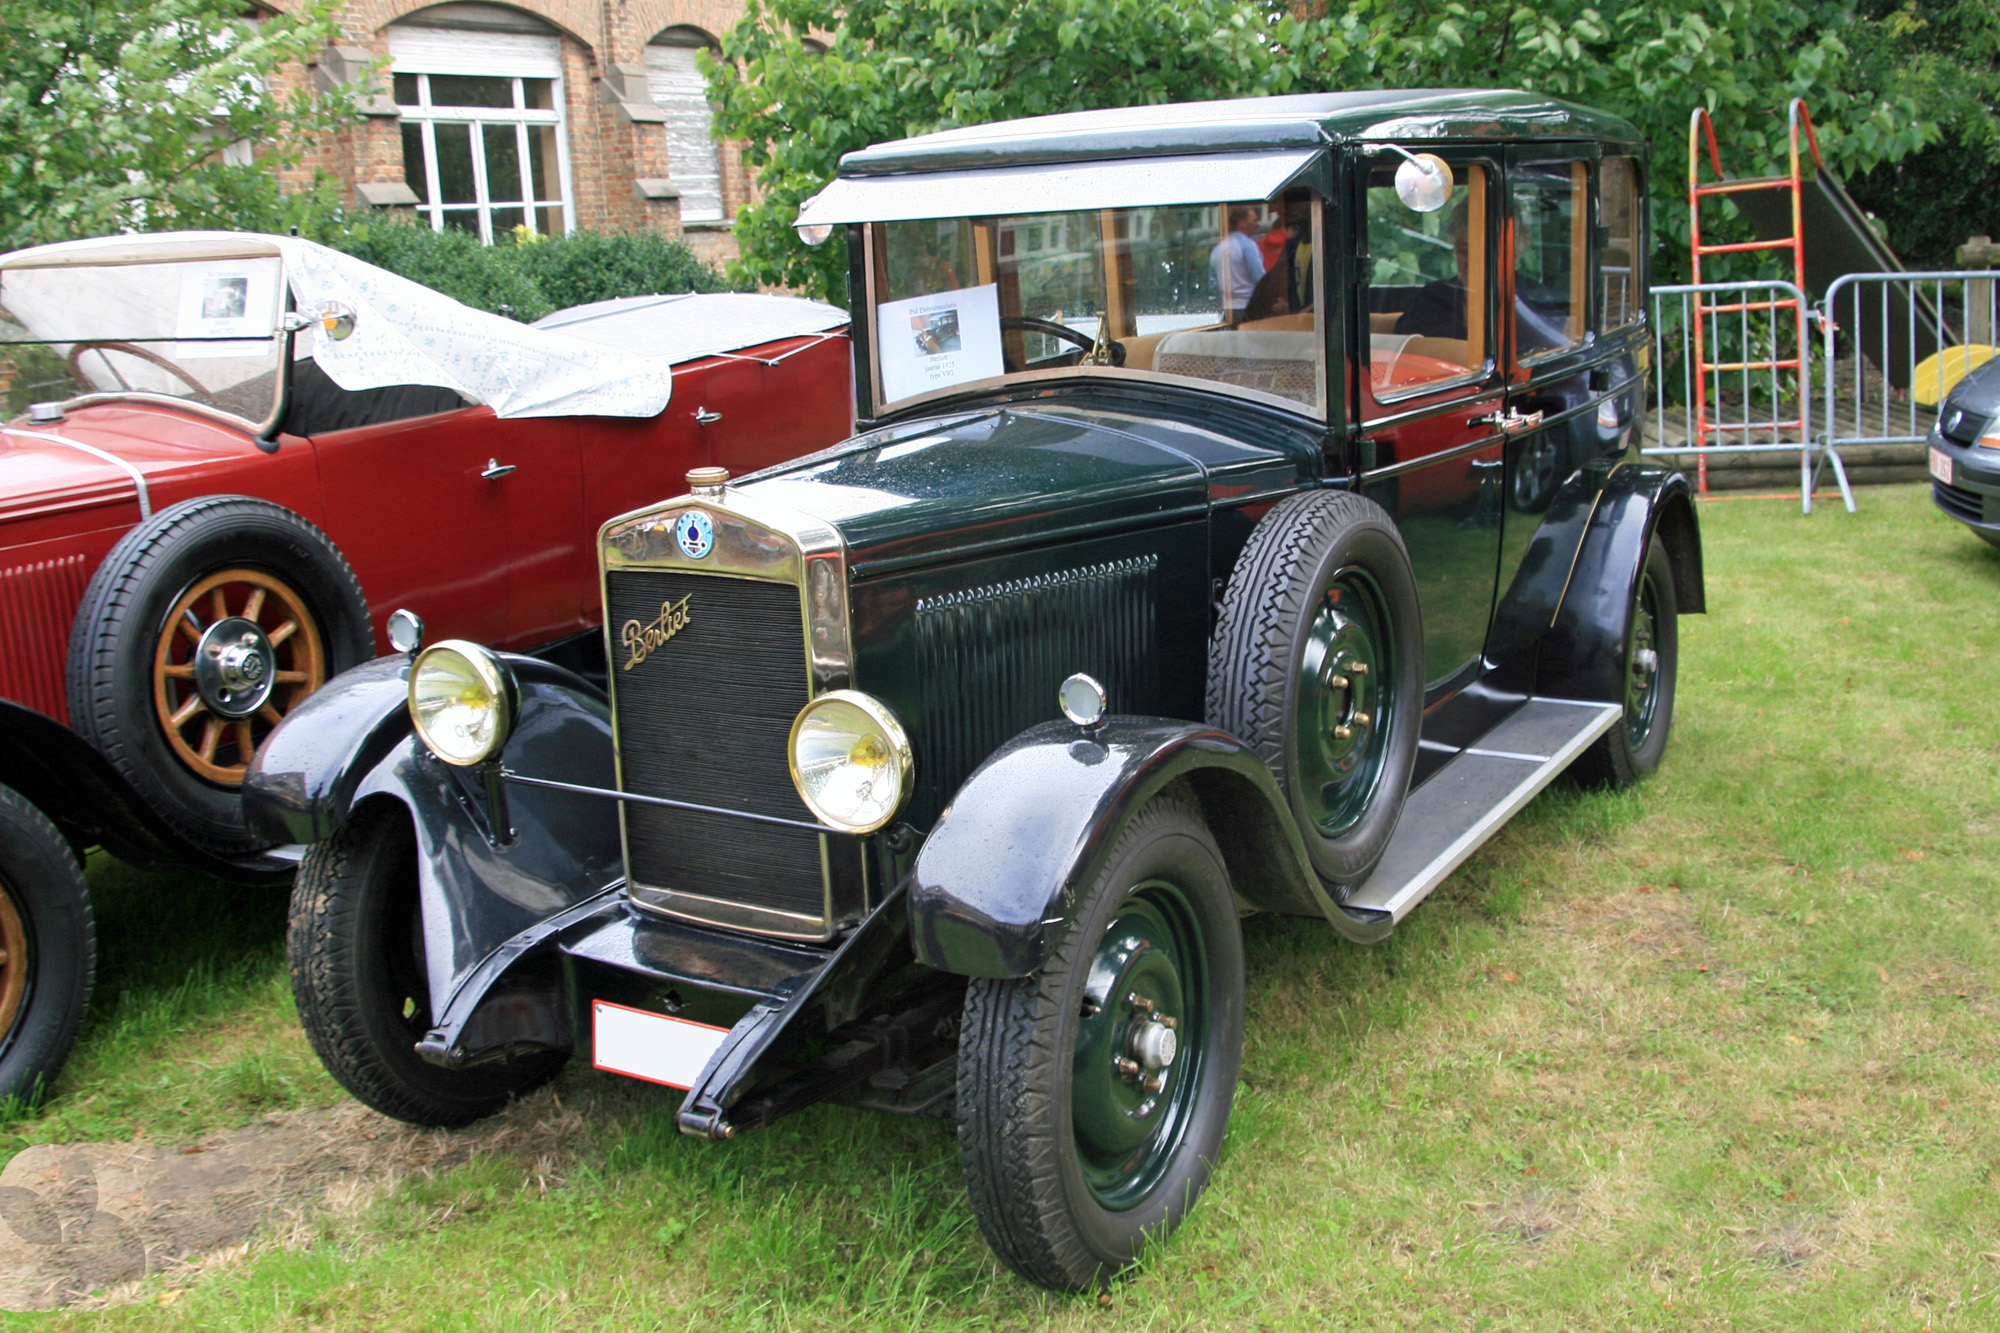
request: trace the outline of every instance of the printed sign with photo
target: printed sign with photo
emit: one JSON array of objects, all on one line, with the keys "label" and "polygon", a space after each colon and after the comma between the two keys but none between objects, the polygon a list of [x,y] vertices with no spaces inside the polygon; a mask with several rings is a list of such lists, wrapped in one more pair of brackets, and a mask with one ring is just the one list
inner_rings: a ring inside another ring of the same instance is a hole
[{"label": "printed sign with photo", "polygon": [[893,401],[967,382],[999,376],[1003,373],[997,286],[990,284],[881,304],[877,309],[878,355],[886,400]]},{"label": "printed sign with photo", "polygon": [[218,339],[269,340],[275,329],[279,261],[258,259],[189,264],[183,269],[176,331],[179,342],[172,353],[177,360],[262,355],[262,348]]}]

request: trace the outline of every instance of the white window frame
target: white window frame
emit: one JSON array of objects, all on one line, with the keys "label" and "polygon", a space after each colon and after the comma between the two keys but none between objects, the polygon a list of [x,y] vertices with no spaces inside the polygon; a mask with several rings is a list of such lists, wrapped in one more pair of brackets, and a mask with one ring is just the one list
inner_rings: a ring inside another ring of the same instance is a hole
[{"label": "white window frame", "polygon": [[[557,39],[449,31],[449,48],[432,41],[433,30],[419,29],[391,33],[392,73],[413,75],[417,81],[418,105],[398,107],[402,120],[419,126],[423,142],[426,202],[416,205],[435,231],[444,231],[446,213],[473,213],[482,244],[494,244],[493,210],[521,208],[529,228],[539,231],[539,211],[560,206],[564,234],[575,229],[575,208],[564,111],[565,95]],[[445,204],[441,199],[436,131],[440,124],[469,125],[476,200],[470,204]],[[435,106],[431,100],[431,75],[464,75],[510,79],[513,108]],[[487,178],[485,132],[488,126],[512,126],[515,131],[522,203],[493,201]],[[557,199],[535,196],[529,128],[554,126]],[[550,80],[552,109],[542,110],[525,107],[524,78]],[[436,37],[447,37],[447,30],[436,30]]]}]

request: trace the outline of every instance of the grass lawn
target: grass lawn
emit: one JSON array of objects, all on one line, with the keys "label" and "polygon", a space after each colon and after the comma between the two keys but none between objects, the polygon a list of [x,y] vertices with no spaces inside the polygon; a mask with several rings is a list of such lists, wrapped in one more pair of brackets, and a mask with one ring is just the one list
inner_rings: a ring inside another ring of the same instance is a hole
[{"label": "grass lawn", "polygon": [[[316,1212],[194,1278],[148,1278],[137,1303],[98,1313],[11,1316],[10,1327],[638,1329],[642,1328],[1979,1329],[2000,1327],[2000,731],[1993,712],[2000,650],[2000,554],[1933,511],[1923,488],[1866,490],[1858,516],[1764,500],[1703,505],[1710,614],[1683,620],[1676,735],[1661,773],[1633,793],[1547,792],[1381,947],[1343,945],[1324,924],[1262,917],[1245,923],[1251,961],[1248,1048],[1230,1138],[1213,1186],[1180,1235],[1104,1300],[1051,1297],[1011,1277],[989,1256],[967,1211],[951,1127],[823,1106],[724,1146],[681,1139],[671,1124],[678,1094],[577,1069],[510,1114],[521,1130],[469,1164],[412,1176],[378,1197]],[[202,881],[142,875],[101,860],[91,870],[106,945],[97,1009],[56,1098],[1,1128],[25,1143],[130,1137],[190,1143],[269,1114],[340,1102],[296,1028],[283,971],[281,902]]]}]

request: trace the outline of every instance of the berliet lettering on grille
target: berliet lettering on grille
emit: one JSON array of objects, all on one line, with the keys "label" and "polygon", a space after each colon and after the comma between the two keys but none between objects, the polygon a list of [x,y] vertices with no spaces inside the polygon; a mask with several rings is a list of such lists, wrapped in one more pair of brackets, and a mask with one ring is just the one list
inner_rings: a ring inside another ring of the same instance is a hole
[{"label": "berliet lettering on grille", "polygon": [[660,616],[652,623],[643,625],[636,619],[627,620],[621,628],[621,638],[630,656],[623,669],[629,670],[644,662],[648,656],[686,627],[690,620],[688,605],[692,593],[682,596],[678,602],[662,602]]}]

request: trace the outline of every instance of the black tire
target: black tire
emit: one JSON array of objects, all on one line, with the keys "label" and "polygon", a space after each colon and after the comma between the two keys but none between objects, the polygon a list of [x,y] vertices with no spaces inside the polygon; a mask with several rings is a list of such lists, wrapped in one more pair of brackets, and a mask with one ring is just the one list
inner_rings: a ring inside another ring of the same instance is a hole
[{"label": "black tire", "polygon": [[1346,491],[1309,491],[1286,498],[1258,524],[1235,566],[1211,643],[1207,698],[1208,721],[1240,738],[1268,764],[1286,796],[1316,871],[1340,895],[1363,883],[1389,845],[1413,771],[1420,730],[1424,679],[1421,610],[1409,556],[1392,517],[1373,501]]},{"label": "black tire", "polygon": [[[1677,676],[1678,606],[1671,561],[1658,534],[1652,536],[1628,606],[1624,628],[1623,680],[1626,715],[1573,762],[1569,774],[1583,785],[1628,788],[1653,772],[1662,760],[1669,741]],[[1646,653],[1654,654],[1648,670]]]},{"label": "black tire", "polygon": [[[351,568],[324,534],[300,516],[261,499],[214,495],[163,510],[122,537],[96,572],[76,615],[68,655],[67,685],[72,726],[106,758],[168,823],[198,846],[222,856],[251,855],[268,845],[248,832],[238,790],[251,753],[274,723],[324,680],[372,656],[373,632],[362,591]],[[249,623],[260,642],[247,651],[266,693],[242,693],[233,703],[194,677],[198,646],[182,627],[202,624],[212,631]],[[169,724],[189,703],[198,704],[177,727]],[[175,612],[189,597],[200,605]],[[226,605],[213,612],[218,591]]]},{"label": "black tire", "polygon": [[385,1115],[421,1126],[462,1126],[501,1109],[510,1098],[551,1079],[568,1058],[555,1051],[506,1064],[457,1071],[431,1065],[414,1048],[432,1025],[418,897],[417,846],[408,812],[392,801],[379,801],[361,806],[331,838],[310,848],[301,863],[292,894],[287,944],[294,995],[304,1031],[329,1073],[358,1100]]},{"label": "black tire", "polygon": [[0,1096],[36,1101],[47,1091],[75,1045],[93,988],[95,964],[94,917],[78,858],[59,830],[41,811],[14,790],[0,785],[0,953]]},{"label": "black tire", "polygon": [[[1220,853],[1195,807],[1182,799],[1161,796],[1144,808],[1121,833],[1103,869],[1080,898],[1073,925],[1045,966],[1027,978],[971,980],[966,994],[957,1075],[958,1137],[972,1208],[991,1247],[1011,1270],[1042,1286],[1075,1292],[1101,1286],[1175,1228],[1208,1182],[1225,1135],[1240,1064],[1244,1022],[1244,961],[1237,909]],[[1118,1071],[1112,1056],[1131,1057],[1142,1035],[1177,1026],[1187,1044],[1142,1075]],[[1163,1080],[1151,1090],[1137,1081],[1143,1076]],[[1153,1007],[1143,1010],[1129,999],[1138,993]]]}]

